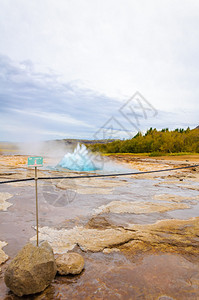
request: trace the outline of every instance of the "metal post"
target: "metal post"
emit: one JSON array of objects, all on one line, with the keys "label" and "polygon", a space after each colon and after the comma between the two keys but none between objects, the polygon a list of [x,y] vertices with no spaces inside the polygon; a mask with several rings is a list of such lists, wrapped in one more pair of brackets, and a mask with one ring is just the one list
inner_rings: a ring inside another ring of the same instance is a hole
[{"label": "metal post", "polygon": [[37,248],[39,244],[39,240],[38,225],[38,199],[37,184],[37,179],[38,181],[37,172],[37,167],[35,167],[35,186],[36,202],[36,223],[37,239]]}]

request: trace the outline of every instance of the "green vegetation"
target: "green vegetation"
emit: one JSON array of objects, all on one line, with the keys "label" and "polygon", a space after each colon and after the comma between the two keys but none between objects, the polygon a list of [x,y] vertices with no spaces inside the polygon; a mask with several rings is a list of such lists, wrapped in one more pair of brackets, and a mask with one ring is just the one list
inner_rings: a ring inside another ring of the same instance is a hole
[{"label": "green vegetation", "polygon": [[112,142],[102,144],[100,143],[93,144],[88,146],[89,149],[95,152],[110,153],[150,153],[150,156],[158,156],[166,154],[187,153],[199,153],[199,129],[194,129],[192,130],[188,127],[186,130],[182,129],[176,129],[170,132],[168,128],[162,129],[160,132],[156,129],[150,128],[144,136],[140,132],[131,139],[127,140],[116,140]]}]

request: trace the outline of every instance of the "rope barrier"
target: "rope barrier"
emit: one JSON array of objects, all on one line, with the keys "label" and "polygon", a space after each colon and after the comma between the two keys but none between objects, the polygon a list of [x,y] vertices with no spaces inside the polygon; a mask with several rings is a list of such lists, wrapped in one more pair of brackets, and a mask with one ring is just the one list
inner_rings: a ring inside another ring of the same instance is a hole
[{"label": "rope barrier", "polygon": [[6,181],[1,181],[0,184],[9,183],[19,182],[26,181],[31,181],[36,179],[34,178],[27,178],[25,179],[18,179]]},{"label": "rope barrier", "polygon": [[[86,175],[68,176],[47,177],[40,177],[36,178],[39,180],[43,180],[62,179],[79,179],[84,178],[109,177],[123,176],[134,175],[146,174],[163,172],[172,171],[183,169],[191,168],[195,167],[199,167],[199,164],[195,165],[187,166],[182,167],[165,169],[150,171],[136,172],[122,173],[108,174],[104,174]],[[20,179],[5,181],[0,181],[0,184],[12,183],[16,182],[31,181],[36,179],[34,178],[28,178],[24,179]]]}]

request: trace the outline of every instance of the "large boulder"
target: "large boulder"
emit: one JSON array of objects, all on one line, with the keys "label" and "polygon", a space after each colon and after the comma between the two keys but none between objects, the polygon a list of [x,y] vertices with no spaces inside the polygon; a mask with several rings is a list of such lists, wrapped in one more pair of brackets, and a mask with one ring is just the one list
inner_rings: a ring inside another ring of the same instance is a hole
[{"label": "large boulder", "polygon": [[56,259],[57,270],[60,275],[66,275],[71,274],[75,275],[76,274],[80,274],[84,267],[84,259],[80,254],[76,253],[67,253],[63,254],[60,254]]},{"label": "large boulder", "polygon": [[29,243],[22,248],[17,255],[11,262],[8,267],[5,273],[4,280],[7,286],[12,292],[18,296],[33,294],[43,291],[51,282],[54,278],[57,271],[52,247],[46,242],[44,242],[38,247],[30,243]]}]

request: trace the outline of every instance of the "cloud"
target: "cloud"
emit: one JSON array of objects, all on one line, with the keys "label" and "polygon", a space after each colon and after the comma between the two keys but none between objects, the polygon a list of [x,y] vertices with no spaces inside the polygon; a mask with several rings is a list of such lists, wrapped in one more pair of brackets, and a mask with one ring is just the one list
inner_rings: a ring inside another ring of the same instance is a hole
[{"label": "cloud", "polygon": [[28,117],[33,117],[48,120],[51,122],[58,123],[73,125],[78,126],[92,127],[93,126],[72,117],[66,114],[58,113],[47,112],[43,112],[33,111],[35,112],[25,110],[13,109],[11,109],[12,112],[16,114],[20,114],[24,115]]},{"label": "cloud", "polygon": [[[161,1],[155,0],[125,0],[109,0],[105,1],[93,0],[80,0],[68,1],[44,0],[16,1],[2,0],[0,14],[0,82],[0,106],[1,120],[7,120],[14,127],[31,127],[33,123],[35,127],[47,132],[65,132],[67,136],[71,135],[92,138],[93,134],[112,116],[117,117],[130,130],[128,124],[123,120],[118,112],[121,105],[130,98],[135,91],[139,90],[159,112],[158,116],[154,119],[142,120],[141,130],[149,126],[160,127],[187,126],[194,127],[198,125],[199,69],[199,41],[198,37],[199,15],[199,2],[195,0],[165,0]],[[5,124],[1,129],[0,139],[9,138]]]},{"label": "cloud", "polygon": [[58,76],[53,73],[49,74],[34,71],[34,65],[30,62],[26,62],[24,68],[24,63],[15,63],[6,56],[0,56],[0,75],[2,88],[0,91],[0,116],[1,140],[9,139],[14,140],[23,139],[41,138],[45,139],[45,133],[47,139],[50,134],[53,138],[60,137],[65,138],[69,137],[86,138],[92,138],[92,135],[103,120],[109,116],[110,111],[114,111],[114,107],[118,102],[108,97],[90,90],[80,88],[73,83],[61,83],[57,80]]},{"label": "cloud", "polygon": [[[199,23],[199,2],[195,0],[188,1],[184,0],[149,1],[126,0],[124,4],[122,0],[110,0],[104,1],[94,0],[54,1],[56,0],[30,1],[19,0],[16,2],[2,1],[0,16],[0,36],[1,52],[5,53],[16,61],[33,62],[37,69],[47,74],[46,70],[55,70],[65,82],[80,81],[87,87],[112,97],[118,97],[121,101],[126,97],[130,97],[134,91],[139,90],[149,98],[158,109],[165,109],[169,106],[173,109],[180,106],[186,108],[197,104],[198,91],[197,87],[198,77],[198,64],[199,43],[197,30]],[[32,68],[26,63],[25,68]]]},{"label": "cloud", "polygon": [[[194,119],[192,110],[173,112],[159,110],[156,117],[153,112],[145,115],[141,105],[137,102],[133,100],[131,107],[135,113],[130,115],[131,121],[127,117],[128,111],[125,116],[120,113],[121,103],[118,99],[111,98],[89,89],[81,88],[73,83],[59,82],[57,74],[51,73],[34,72],[34,63],[28,62],[16,63],[5,56],[0,56],[0,76],[1,80],[0,101],[0,140],[21,141],[40,140],[62,138],[85,138],[89,139],[96,138],[128,138],[134,136],[138,130],[144,131],[150,127],[155,127],[159,129],[166,127],[172,128],[181,127],[195,127],[197,124],[197,113]],[[142,104],[146,107],[146,102]],[[111,121],[116,119],[116,123]],[[128,98],[123,101],[124,104]],[[95,133],[100,132],[100,134]]]}]

